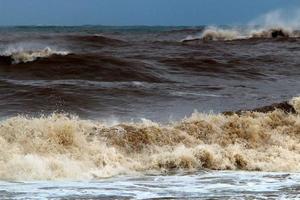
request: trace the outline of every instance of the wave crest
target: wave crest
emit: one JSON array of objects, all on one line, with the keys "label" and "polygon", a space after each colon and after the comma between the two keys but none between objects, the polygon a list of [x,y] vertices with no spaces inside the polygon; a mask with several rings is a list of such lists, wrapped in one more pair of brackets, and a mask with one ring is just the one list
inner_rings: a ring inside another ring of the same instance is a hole
[{"label": "wave crest", "polygon": [[300,32],[296,30],[293,30],[289,28],[279,27],[267,27],[259,29],[251,28],[245,29],[247,30],[235,29],[224,29],[213,27],[208,27],[202,32],[200,36],[189,36],[183,40],[182,41],[182,42],[186,42],[195,40],[212,41],[229,41],[233,40],[250,39],[257,39],[262,38],[266,39],[271,38],[295,38],[300,37]]},{"label": "wave crest", "polygon": [[[163,125],[145,120],[141,123],[123,123],[111,126],[107,124],[94,121],[81,120],[76,117],[62,114],[54,114],[48,117],[32,118],[20,116],[2,121],[0,127],[0,179],[10,180],[79,179],[96,179],[115,175],[151,171],[167,171],[176,169],[195,170],[206,168],[216,170],[250,170],[273,171],[300,171],[300,138],[299,134],[300,126],[299,114],[287,113],[281,110],[275,110],[267,113],[245,112],[239,115],[208,114],[195,113],[190,117],[179,122]],[[300,98],[294,98],[291,102],[297,112],[300,104]]]},{"label": "wave crest", "polygon": [[238,39],[240,36],[239,32],[235,30],[217,29],[219,28],[212,27],[204,30],[201,36],[201,39],[204,40],[215,40],[213,41],[220,40],[231,40]]},{"label": "wave crest", "polygon": [[49,48],[51,47],[46,47],[46,48],[38,50],[28,50],[21,48],[10,48],[4,51],[1,56],[8,57],[10,58],[12,64],[15,64],[32,62],[38,59],[45,58],[49,57],[53,55],[67,55],[70,53],[67,51],[60,51]]}]

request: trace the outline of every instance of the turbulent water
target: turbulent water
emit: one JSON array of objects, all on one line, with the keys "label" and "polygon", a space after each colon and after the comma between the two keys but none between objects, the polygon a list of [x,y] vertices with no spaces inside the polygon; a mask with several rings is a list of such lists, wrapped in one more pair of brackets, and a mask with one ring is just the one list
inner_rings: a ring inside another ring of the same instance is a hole
[{"label": "turbulent water", "polygon": [[[0,28],[0,135],[0,198],[17,198],[59,199],[86,198],[135,199],[154,198],[235,198],[296,198],[299,191],[300,151],[300,105],[299,92],[300,37],[299,30],[283,27],[95,27],[4,27]],[[290,114],[282,110],[276,110],[266,113],[250,112],[228,115],[220,113],[227,111],[246,110],[287,100],[295,112]]]}]

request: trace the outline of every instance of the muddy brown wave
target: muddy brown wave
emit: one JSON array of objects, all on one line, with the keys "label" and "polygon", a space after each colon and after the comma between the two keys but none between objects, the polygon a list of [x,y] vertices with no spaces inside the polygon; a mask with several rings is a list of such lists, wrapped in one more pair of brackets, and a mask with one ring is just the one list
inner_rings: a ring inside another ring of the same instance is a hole
[{"label": "muddy brown wave", "polygon": [[49,55],[49,57],[37,57],[36,59],[29,62],[14,63],[14,58],[11,56],[0,56],[1,72],[8,75],[12,75],[16,78],[37,79],[42,78],[48,80],[63,78],[66,79],[70,78],[75,79],[90,80],[88,79],[106,81],[133,81],[156,82],[160,82],[164,80],[160,76],[160,75],[151,70],[149,66],[143,62],[131,59],[123,59],[110,56],[105,56],[97,54],[73,54],[71,53],[67,55]]},{"label": "muddy brown wave", "polygon": [[141,123],[122,123],[111,125],[95,121],[83,120],[73,116],[58,114],[36,118],[32,118],[21,116],[10,118],[1,122],[0,129],[1,158],[0,173],[1,180],[16,180],[97,179],[122,174],[143,173],[151,171],[160,172],[174,170],[185,170],[190,171],[202,169],[227,170],[274,171],[296,172],[300,170],[300,160],[299,113],[300,103],[299,98],[293,98],[290,103],[298,113],[288,113],[278,109],[267,113],[251,112],[245,112],[239,115],[231,115],[194,113],[191,117],[169,124],[161,124],[145,120]]}]

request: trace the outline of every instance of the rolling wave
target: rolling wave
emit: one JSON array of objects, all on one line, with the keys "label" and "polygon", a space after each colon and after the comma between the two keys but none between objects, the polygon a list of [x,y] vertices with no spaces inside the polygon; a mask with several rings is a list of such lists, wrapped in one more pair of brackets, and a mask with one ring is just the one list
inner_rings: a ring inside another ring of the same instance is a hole
[{"label": "rolling wave", "polygon": [[147,64],[137,60],[131,59],[124,59],[116,57],[90,53],[86,54],[76,54],[63,51],[53,51],[49,48],[43,49],[45,50],[31,52],[23,51],[15,53],[11,53],[4,56],[0,56],[0,64],[1,68],[0,70],[3,74],[12,75],[16,78],[27,79],[44,79],[48,80],[57,79],[77,79],[88,80],[113,81],[132,81],[155,82],[167,81],[163,77],[150,68]]},{"label": "rolling wave", "polygon": [[21,48],[16,48],[18,49],[12,48],[8,49],[3,52],[0,56],[0,60],[5,62],[13,64],[26,63],[35,61],[39,59],[47,58],[54,55],[59,55],[64,56],[69,54],[69,52],[67,51],[62,51],[54,50],[49,47],[46,47],[46,48],[39,50],[28,50]]},{"label": "rolling wave", "polygon": [[32,118],[21,116],[10,118],[0,123],[0,151],[1,155],[0,178],[6,180],[14,180],[97,179],[121,174],[142,173],[153,171],[164,172],[174,170],[185,170],[189,171],[203,169],[224,170],[277,171],[294,172],[300,170],[299,141],[299,127],[300,97],[292,99],[289,104],[294,107],[296,113],[288,113],[282,110],[278,109],[265,113],[253,112],[245,112],[238,115],[209,114],[195,113],[190,117],[167,125],[160,124],[145,120],[141,123],[123,123],[112,125],[95,121],[82,120],[76,117],[63,114],[55,114],[38,118]]},{"label": "rolling wave", "polygon": [[119,39],[113,38],[98,34],[94,34],[92,35],[69,35],[63,36],[64,39],[72,42],[79,43],[82,45],[87,44],[85,45],[94,46],[98,46],[96,47],[105,46],[114,46],[125,45],[126,43],[127,42]]},{"label": "rolling wave", "polygon": [[237,79],[245,79],[243,78],[252,79],[260,79],[266,76],[263,71],[257,70],[253,68],[240,68],[241,63],[246,61],[240,60],[236,60],[225,62],[221,60],[205,57],[197,57],[192,55],[187,58],[185,57],[175,57],[162,59],[161,62],[168,65],[172,67],[172,70],[177,71],[184,73],[202,74],[203,75],[212,77],[213,76],[218,76],[222,75],[224,77],[231,77]]}]

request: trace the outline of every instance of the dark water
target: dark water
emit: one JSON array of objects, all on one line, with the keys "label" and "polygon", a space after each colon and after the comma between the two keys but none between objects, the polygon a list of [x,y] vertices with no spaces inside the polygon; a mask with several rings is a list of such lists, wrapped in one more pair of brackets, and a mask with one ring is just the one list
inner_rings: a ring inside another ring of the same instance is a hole
[{"label": "dark water", "polygon": [[[154,120],[163,121],[178,119],[190,114],[195,110],[203,112],[233,110],[256,107],[288,99],[299,94],[300,38],[269,38],[226,41],[193,41],[184,43],[180,41],[190,35],[195,36],[201,33],[204,27],[90,27],[0,27],[0,49],[2,53],[0,60],[0,112],[2,117],[13,116],[17,114],[24,114],[35,115],[60,111],[76,114],[82,117],[107,119],[114,118],[129,120],[143,117]],[[69,55],[52,55],[29,62],[12,63],[11,58],[3,53],[9,51],[17,52],[42,50],[48,47],[60,51],[68,51]]]}]

